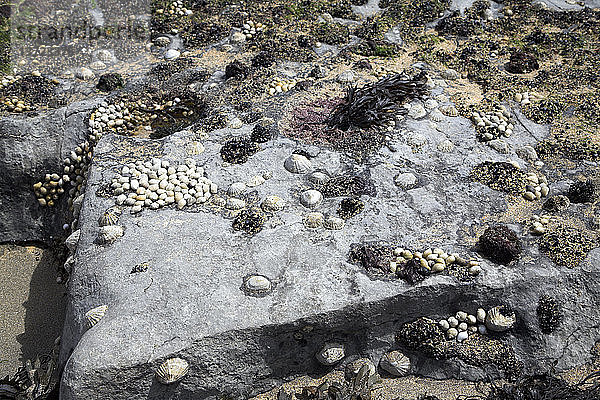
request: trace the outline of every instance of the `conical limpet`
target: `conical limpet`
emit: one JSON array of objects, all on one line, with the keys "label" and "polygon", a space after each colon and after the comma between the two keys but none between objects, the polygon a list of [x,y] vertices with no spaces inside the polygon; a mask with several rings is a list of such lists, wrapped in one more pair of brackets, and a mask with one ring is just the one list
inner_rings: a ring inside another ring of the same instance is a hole
[{"label": "conical limpet", "polygon": [[96,324],[102,319],[106,312],[109,306],[105,305],[101,305],[92,309],[85,313],[85,317],[87,324],[88,329],[92,327]]},{"label": "conical limpet", "polygon": [[292,173],[303,174],[308,172],[312,169],[312,165],[309,159],[302,155],[298,154],[291,154],[284,162],[284,166],[286,170]]},{"label": "conical limpet", "polygon": [[314,172],[309,176],[309,180],[314,183],[320,185],[325,183],[329,180],[329,176],[326,174],[322,172]]},{"label": "conical limpet", "polygon": [[397,376],[404,376],[408,374],[410,370],[411,364],[410,359],[400,351],[391,351],[383,356],[380,361],[380,367],[392,375]]},{"label": "conical limpet", "polygon": [[322,213],[318,212],[312,212],[305,215],[304,220],[303,220],[305,227],[313,229],[318,228],[322,226],[324,222],[324,216]]},{"label": "conical limpet", "polygon": [[336,217],[331,216],[326,218],[324,222],[324,226],[326,229],[333,230],[340,230],[344,228],[345,223],[344,219],[337,217]]},{"label": "conical limpet", "polygon": [[171,358],[162,363],[156,371],[156,377],[159,382],[163,384],[171,384],[179,381],[184,378],[187,374],[189,370],[189,364],[187,361],[180,358]]},{"label": "conical limpet", "polygon": [[317,190],[312,189],[306,191],[302,193],[300,197],[300,201],[302,205],[308,208],[313,208],[320,204],[323,199],[323,195]]},{"label": "conical limpet", "polygon": [[285,202],[281,197],[273,195],[271,195],[266,197],[264,201],[262,202],[261,206],[264,211],[280,211],[284,208],[285,204]]},{"label": "conical limpet", "polygon": [[239,195],[242,193],[246,190],[246,184],[242,182],[233,182],[228,189],[227,194],[230,196],[234,197]]},{"label": "conical limpet", "polygon": [[247,295],[255,297],[261,297],[265,296],[271,292],[273,286],[270,280],[266,276],[260,275],[251,275],[244,278],[242,289]]},{"label": "conical limpet", "polygon": [[498,332],[502,332],[512,328],[516,321],[516,317],[515,312],[511,310],[504,306],[496,306],[489,310],[486,315],[485,324],[487,328],[492,331]]},{"label": "conical limpet", "polygon": [[124,230],[122,226],[116,225],[109,225],[107,226],[103,226],[99,228],[98,235],[98,239],[101,244],[111,244],[124,235]]},{"label": "conical limpet", "polygon": [[334,365],[342,360],[345,356],[345,350],[343,345],[338,343],[326,343],[316,355],[317,360],[322,364],[328,366]]},{"label": "conical limpet", "polygon": [[225,208],[233,210],[238,210],[244,208],[246,205],[246,201],[242,199],[234,198],[232,197],[227,200]]},{"label": "conical limpet", "polygon": [[255,187],[261,185],[266,182],[266,179],[261,175],[256,175],[251,178],[250,179],[246,185],[248,187]]},{"label": "conical limpet", "polygon": [[105,226],[116,225],[122,212],[120,208],[116,207],[109,207],[103,214],[100,218],[99,221],[99,226]]}]

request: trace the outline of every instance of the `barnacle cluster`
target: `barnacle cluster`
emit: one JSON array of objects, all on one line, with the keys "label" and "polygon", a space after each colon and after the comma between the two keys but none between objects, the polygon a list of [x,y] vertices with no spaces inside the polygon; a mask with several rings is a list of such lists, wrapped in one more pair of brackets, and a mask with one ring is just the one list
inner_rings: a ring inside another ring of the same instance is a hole
[{"label": "barnacle cluster", "polygon": [[540,250],[548,255],[550,259],[559,265],[571,268],[578,266],[585,258],[588,252],[597,246],[597,235],[590,231],[579,229],[562,224],[558,224],[547,231],[542,237],[539,244]]},{"label": "barnacle cluster", "polygon": [[337,197],[342,196],[359,197],[363,195],[375,196],[376,192],[373,182],[368,178],[363,177],[359,175],[345,174],[341,174],[330,178],[319,189],[324,197]]},{"label": "barnacle cluster", "polygon": [[546,294],[540,297],[536,311],[540,328],[543,333],[552,333],[556,329],[563,319],[563,314],[560,306],[556,298]]},{"label": "barnacle cluster", "polygon": [[572,203],[590,203],[594,201],[598,195],[598,189],[596,184],[591,180],[584,181],[577,181],[570,186],[567,193],[567,196]]},{"label": "barnacle cluster", "polygon": [[507,264],[517,258],[520,254],[522,250],[522,244],[517,234],[513,231],[504,225],[495,225],[497,226],[488,227],[479,239],[478,243],[482,253],[493,261],[503,264]]},{"label": "barnacle cluster", "polygon": [[123,86],[124,83],[121,75],[117,73],[107,73],[100,76],[98,83],[95,88],[105,92],[110,92],[119,88]]},{"label": "barnacle cluster", "polygon": [[474,167],[471,173],[471,179],[486,185],[493,189],[506,192],[512,194],[524,194],[527,183],[527,176],[519,167],[507,162],[495,162],[487,161]]},{"label": "barnacle cluster", "polygon": [[357,198],[349,197],[351,198],[346,198],[341,201],[339,206],[337,210],[337,214],[343,219],[348,219],[353,217],[357,215],[363,211],[365,206],[364,202]]},{"label": "barnacle cluster", "polygon": [[227,141],[221,148],[220,153],[224,161],[234,164],[241,164],[246,162],[250,156],[258,152],[260,148],[256,143],[251,140],[243,138],[235,138]]}]

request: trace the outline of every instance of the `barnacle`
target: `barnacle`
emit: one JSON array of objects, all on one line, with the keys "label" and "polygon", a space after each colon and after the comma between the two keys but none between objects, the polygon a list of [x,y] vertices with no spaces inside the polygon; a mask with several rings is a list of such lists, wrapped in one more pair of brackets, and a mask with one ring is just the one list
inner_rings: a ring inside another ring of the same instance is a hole
[{"label": "barnacle", "polygon": [[542,332],[547,334],[553,332],[561,322],[563,318],[563,314],[558,302],[554,297],[548,295],[544,295],[539,298],[537,309],[536,309],[539,325]]}]

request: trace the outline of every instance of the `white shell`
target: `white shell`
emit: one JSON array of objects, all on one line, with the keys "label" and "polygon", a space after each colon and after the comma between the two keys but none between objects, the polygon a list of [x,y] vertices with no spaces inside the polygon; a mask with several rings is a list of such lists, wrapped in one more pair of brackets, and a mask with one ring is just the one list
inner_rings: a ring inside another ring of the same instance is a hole
[{"label": "white shell", "polygon": [[451,105],[447,105],[449,106],[443,106],[439,107],[440,112],[444,115],[452,117],[454,117],[458,116],[458,111],[455,106]]},{"label": "white shell", "polygon": [[105,305],[101,305],[92,309],[87,312],[86,311],[85,317],[87,324],[88,329],[92,327],[102,319],[106,312],[109,306]]},{"label": "white shell", "polygon": [[489,310],[486,315],[485,324],[487,328],[492,331],[498,332],[502,332],[512,328],[516,321],[516,317],[514,313],[508,316],[501,314],[501,306],[496,306]]},{"label": "white shell", "polygon": [[445,120],[445,116],[438,110],[436,109],[431,112],[429,116],[430,119],[435,122],[440,122]]},{"label": "white shell", "polygon": [[284,162],[284,166],[286,170],[292,173],[303,174],[309,172],[312,168],[312,164],[309,159],[302,155],[298,154],[291,154]]},{"label": "white shell", "polygon": [[266,197],[261,206],[264,211],[280,211],[284,208],[285,204],[284,200],[278,196],[272,195]]},{"label": "white shell", "polygon": [[323,199],[323,195],[317,190],[312,189],[306,191],[302,193],[300,197],[300,201],[302,205],[308,208],[313,208],[320,204]]},{"label": "white shell", "polygon": [[225,207],[227,203],[227,201],[223,198],[219,196],[215,196],[213,197],[212,198],[212,204],[217,207]]},{"label": "white shell", "polygon": [[73,253],[74,252],[76,248],[81,235],[81,231],[79,229],[70,234],[71,235],[65,240],[65,244],[71,253]]},{"label": "white shell", "polygon": [[120,208],[116,207],[109,207],[103,214],[100,218],[99,221],[99,226],[105,226],[116,225],[122,212]]},{"label": "white shell", "polygon": [[264,295],[271,291],[272,285],[271,281],[267,277],[260,275],[253,275],[244,280],[244,288],[247,294],[257,296]]},{"label": "white shell", "polygon": [[456,338],[457,341],[460,342],[461,342],[467,339],[468,337],[468,333],[466,331],[463,331],[459,332]]},{"label": "white shell", "polygon": [[159,382],[163,384],[171,384],[179,381],[184,378],[187,374],[189,370],[189,364],[187,361],[180,358],[171,358],[162,363],[156,371],[156,377]]},{"label": "white shell", "polygon": [[102,244],[111,244],[119,238],[123,236],[124,232],[123,226],[115,225],[110,225],[106,226],[99,227],[98,236],[99,242]]},{"label": "white shell", "polygon": [[410,370],[411,364],[410,359],[405,355],[399,351],[391,351],[383,356],[380,361],[380,367],[384,370],[392,375],[397,376],[404,376],[408,374]]},{"label": "white shell", "polygon": [[246,190],[246,184],[242,182],[233,182],[228,189],[227,194],[230,196],[234,197],[239,195],[242,193]]},{"label": "white shell", "polygon": [[309,228],[318,228],[322,226],[324,222],[324,217],[322,213],[318,212],[312,212],[307,214],[306,214],[303,221],[305,226]]},{"label": "white shell", "polygon": [[330,216],[331,217],[326,218],[324,222],[324,226],[326,229],[333,230],[340,230],[344,228],[345,222],[342,218]]},{"label": "white shell", "polygon": [[476,318],[479,323],[484,323],[486,318],[486,312],[484,309],[480,308],[476,310]]},{"label": "white shell", "polygon": [[338,343],[326,343],[316,355],[317,360],[322,364],[328,366],[334,365],[339,362],[345,357],[345,353],[344,346]]},{"label": "white shell", "polygon": [[326,183],[329,179],[328,175],[322,172],[314,172],[309,176],[309,180],[314,183],[317,184],[322,184]]},{"label": "white shell", "polygon": [[250,179],[247,184],[248,187],[255,187],[261,185],[266,182],[265,178],[261,175],[256,175],[251,178]]},{"label": "white shell", "polygon": [[236,198],[229,198],[226,203],[226,208],[233,210],[238,210],[243,208],[247,205],[246,204],[245,200]]}]

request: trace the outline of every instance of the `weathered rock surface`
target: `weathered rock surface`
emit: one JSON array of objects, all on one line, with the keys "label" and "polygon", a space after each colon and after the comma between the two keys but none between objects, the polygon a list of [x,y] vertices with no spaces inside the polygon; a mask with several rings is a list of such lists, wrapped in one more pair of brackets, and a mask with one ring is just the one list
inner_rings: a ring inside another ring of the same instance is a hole
[{"label": "weathered rock surface", "polygon": [[[451,276],[433,275],[414,287],[404,282],[371,279],[362,267],[346,262],[351,243],[382,239],[420,250],[434,246],[468,255],[483,227],[483,219],[506,209],[505,195],[469,180],[470,168],[485,160],[506,161],[506,156],[477,141],[469,121],[461,118],[450,118],[434,126],[427,120],[407,120],[407,128],[421,133],[427,140],[420,148],[410,147],[407,133],[393,133],[393,151],[384,148],[364,165],[351,165],[341,154],[322,149],[311,161],[313,166],[334,175],[347,168],[368,172],[378,191],[375,197],[363,196],[365,211],[347,221],[342,231],[307,230],[301,222],[308,210],[299,203],[300,192],[309,188],[306,175],[288,173],[282,165],[297,145],[284,137],[268,142],[243,165],[223,165],[218,151],[228,136],[248,134],[252,126],[214,132],[203,142],[206,152],[192,156],[224,193],[230,184],[270,170],[274,176],[254,189],[261,200],[272,194],[283,198],[287,206],[269,219],[262,231],[251,237],[232,230],[232,221],[210,206],[149,210],[133,215],[126,209],[118,222],[125,228],[124,236],[108,247],[96,244],[99,217],[115,200],[104,195],[112,178],[125,162],[161,157],[182,164],[194,136],[184,131],[157,142],[107,135],[97,144],[80,219],[81,234],[69,287],[70,298],[60,357],[64,369],[60,399],[87,399],[99,396],[112,399],[203,399],[225,394],[239,399],[272,387],[293,374],[327,371],[314,357],[326,342],[343,343],[347,360],[368,356],[377,364],[383,354],[397,348],[393,335],[401,324],[422,316],[442,318],[464,309],[469,312],[507,302],[515,309],[518,319],[515,329],[502,336],[528,368],[540,368],[558,359],[557,368],[561,369],[585,362],[597,336],[600,310],[600,250],[594,250],[580,267],[570,270],[556,266],[538,252],[535,239],[522,229],[525,251],[517,265],[506,267],[483,261],[483,272],[471,283],[460,282]],[[456,360],[436,361],[408,352],[418,374],[435,377],[483,378],[485,371]],[[541,335],[536,318],[537,298],[548,293],[555,295],[565,309],[565,322],[551,335]],[[189,375],[178,384],[164,386],[155,381],[154,370],[167,358],[177,356],[190,362]],[[256,273],[272,280],[272,292],[264,297],[248,297],[241,289],[245,277]],[[511,158],[522,163],[513,150],[533,143],[547,132],[540,127],[528,127],[535,135],[525,134],[520,124],[508,141]],[[110,306],[103,319],[86,332],[84,312],[101,304]],[[418,178],[417,187],[406,191],[393,183],[397,174],[409,172]],[[325,199],[315,211],[334,214],[341,198]],[[449,138],[457,147],[450,153],[437,151],[437,143]],[[147,262],[146,272],[131,273],[133,267]]]},{"label": "weathered rock surface", "polygon": [[56,207],[40,207],[33,192],[33,184],[44,179],[45,174],[57,173],[62,174],[63,160],[80,143],[87,139],[88,132],[87,123],[88,113],[100,100],[86,100],[58,109],[41,113],[37,116],[30,117],[18,116],[5,116],[0,121],[0,186],[0,242],[13,241],[47,241],[64,235],[62,227],[65,222],[66,210],[65,194]]}]

